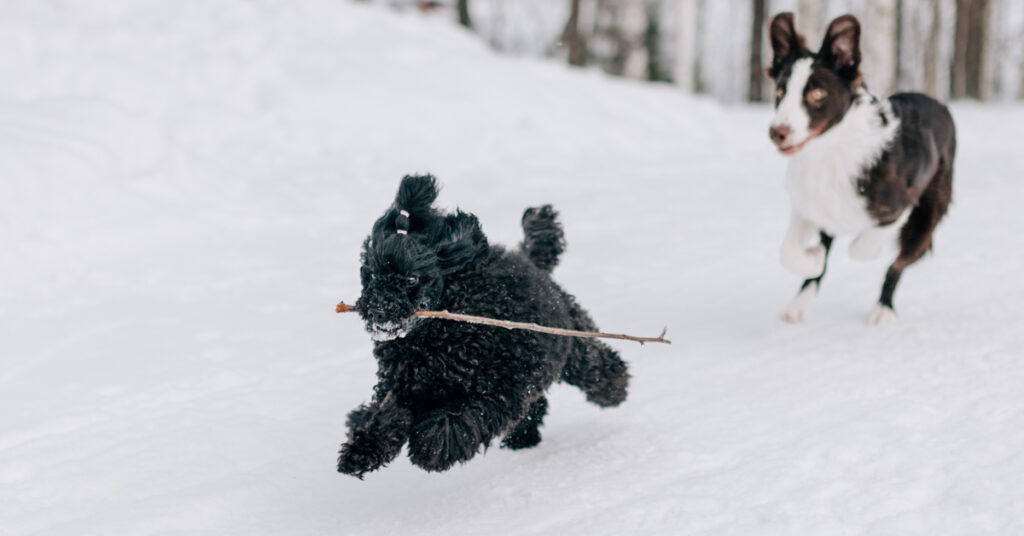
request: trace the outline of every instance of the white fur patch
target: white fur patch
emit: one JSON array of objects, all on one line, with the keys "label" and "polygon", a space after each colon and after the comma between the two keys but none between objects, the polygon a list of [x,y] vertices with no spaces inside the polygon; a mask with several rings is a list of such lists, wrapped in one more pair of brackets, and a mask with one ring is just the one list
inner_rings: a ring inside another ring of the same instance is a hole
[{"label": "white fur patch", "polygon": [[818,293],[818,282],[813,282],[805,288],[803,288],[784,310],[780,316],[781,320],[788,323],[795,324],[802,323],[805,318],[805,314],[811,303]]},{"label": "white fur patch", "polygon": [[881,252],[883,243],[889,233],[887,228],[874,227],[862,231],[851,243],[848,250],[849,257],[855,260],[870,260],[878,258]]},{"label": "white fur patch", "polygon": [[811,278],[816,277],[822,273],[825,263],[825,248],[820,244],[811,247],[807,246],[808,242],[819,233],[815,226],[794,212],[791,216],[790,224],[780,250],[780,260],[782,265],[789,270],[805,278]]},{"label": "white fur patch", "polygon": [[886,241],[895,241],[901,228],[905,223],[911,211],[908,207],[895,222],[885,226],[872,227],[861,232],[851,243],[848,250],[849,257],[856,260],[869,260],[876,259],[880,254]]},{"label": "white fur patch", "polygon": [[[876,100],[864,90],[860,90],[856,100],[840,122],[816,138],[809,141],[805,147],[790,158],[786,175],[786,188],[790,197],[792,209],[830,235],[857,233],[876,224],[867,211],[866,200],[858,191],[857,180],[878,160],[885,149],[893,142],[900,123],[893,115],[888,100]],[[885,114],[888,122],[884,126],[879,113]]]},{"label": "white fur patch", "polygon": [[389,321],[373,325],[370,331],[371,339],[377,342],[387,341],[405,337],[408,333],[408,327],[401,323]]},{"label": "white fur patch", "polygon": [[825,266],[826,253],[824,246],[819,244],[814,246],[797,250],[790,248],[783,248],[781,252],[780,259],[784,267],[796,274],[805,278],[814,278],[822,274]]},{"label": "white fur patch", "polygon": [[795,146],[806,141],[810,134],[810,118],[803,104],[803,92],[812,71],[813,58],[802,58],[793,63],[790,76],[786,84],[784,97],[778,104],[772,126],[779,127],[786,126],[790,128],[790,146]]},{"label": "white fur patch", "polygon": [[898,320],[896,313],[890,308],[877,303],[867,319],[868,324],[873,325],[880,325],[894,323]]}]

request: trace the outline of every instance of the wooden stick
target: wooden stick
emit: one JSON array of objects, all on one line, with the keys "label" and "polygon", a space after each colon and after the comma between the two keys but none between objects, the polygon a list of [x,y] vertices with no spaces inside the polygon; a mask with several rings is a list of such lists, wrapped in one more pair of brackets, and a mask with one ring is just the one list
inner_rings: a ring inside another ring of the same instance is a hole
[{"label": "wooden stick", "polygon": [[351,312],[356,312],[356,307],[348,305],[341,301],[336,307],[336,313]]},{"label": "wooden stick", "polygon": [[[664,329],[658,337],[641,337],[623,334],[613,334],[597,332],[588,332],[543,326],[533,323],[519,322],[494,319],[480,316],[452,313],[445,311],[415,311],[414,316],[418,317],[443,319],[470,323],[487,325],[509,329],[521,329],[563,336],[590,338],[609,338],[633,341],[642,345],[648,342],[670,344],[670,340],[664,338],[668,328]],[[356,308],[341,302],[336,307],[336,313],[355,312]]]}]

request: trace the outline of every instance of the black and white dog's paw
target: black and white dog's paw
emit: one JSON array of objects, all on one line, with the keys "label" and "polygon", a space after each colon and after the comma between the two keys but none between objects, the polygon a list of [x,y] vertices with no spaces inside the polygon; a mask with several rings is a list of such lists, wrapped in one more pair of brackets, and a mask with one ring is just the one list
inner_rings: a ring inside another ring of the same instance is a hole
[{"label": "black and white dog's paw", "polygon": [[780,315],[781,320],[787,323],[794,324],[799,324],[804,322],[806,313],[810,305],[817,293],[818,286],[817,282],[812,281],[801,289],[797,296],[788,304],[786,308]]},{"label": "black and white dog's paw", "polygon": [[875,307],[869,316],[867,321],[869,325],[882,325],[895,323],[898,318],[895,312],[891,307],[883,305],[879,303]]}]

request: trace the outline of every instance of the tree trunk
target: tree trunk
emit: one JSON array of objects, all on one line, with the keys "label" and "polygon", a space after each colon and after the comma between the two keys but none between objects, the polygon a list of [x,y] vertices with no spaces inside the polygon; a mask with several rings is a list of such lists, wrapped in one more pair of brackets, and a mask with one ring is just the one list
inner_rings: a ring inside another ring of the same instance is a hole
[{"label": "tree trunk", "polygon": [[698,18],[698,0],[679,0],[677,6],[677,21],[676,60],[674,68],[674,82],[686,92],[694,93],[697,89],[697,83],[698,33],[699,29]]},{"label": "tree trunk", "polygon": [[458,0],[457,4],[458,18],[459,24],[469,29],[473,28],[469,10],[469,0]]},{"label": "tree trunk", "polygon": [[764,100],[763,91],[765,76],[764,71],[766,62],[763,56],[763,48],[766,4],[765,0],[753,0],[752,5],[753,13],[752,20],[751,51],[749,71],[749,78],[748,101],[757,102]]},{"label": "tree trunk", "polygon": [[586,42],[579,29],[580,0],[570,0],[571,4],[570,16],[562,35],[562,43],[567,46],[569,51],[568,58],[569,64],[575,66],[583,66],[586,61]]},{"label": "tree trunk", "polygon": [[662,43],[662,23],[661,18],[660,5],[656,3],[647,3],[647,25],[644,34],[644,46],[647,51],[647,77],[649,81],[664,81],[668,79],[664,71]]},{"label": "tree trunk", "polygon": [[1020,75],[1020,80],[1018,88],[1018,92],[1017,97],[1020,99],[1024,99],[1024,54],[1021,54]]},{"label": "tree trunk", "polygon": [[814,50],[821,44],[828,21],[825,20],[826,14],[826,2],[819,0],[798,0],[797,5],[795,21],[798,31],[806,37],[807,41],[807,46]]},{"label": "tree trunk", "polygon": [[937,72],[939,67],[938,54],[938,46],[941,33],[941,9],[938,2],[932,3],[932,19],[931,30],[928,35],[924,54],[925,82],[926,92],[932,95],[938,94],[939,90],[939,73]]},{"label": "tree trunk", "polygon": [[982,98],[982,85],[985,35],[988,24],[988,0],[958,0],[954,58],[952,76],[952,98]]},{"label": "tree trunk", "polygon": [[626,0],[618,5],[618,16],[616,22],[619,40],[618,46],[619,50],[617,63],[621,63],[620,75],[636,79],[648,79],[649,52],[645,45],[645,33],[648,25],[646,4],[645,0]]},{"label": "tree trunk", "polygon": [[898,50],[898,22],[899,4],[897,0],[871,0],[867,5],[863,23],[869,37],[862,40],[863,62],[862,67],[867,85],[873,92],[883,95],[891,93],[895,85],[897,67],[894,52]]},{"label": "tree trunk", "polygon": [[1020,68],[1021,74],[1021,78],[1020,83],[1018,87],[1018,93],[1017,98],[1024,100],[1024,60],[1022,60]]},{"label": "tree trunk", "polygon": [[904,0],[896,0],[896,37],[895,60],[895,70],[892,90],[894,91],[899,87],[901,75],[903,67],[903,57],[902,59],[903,47],[904,29],[903,8]]}]

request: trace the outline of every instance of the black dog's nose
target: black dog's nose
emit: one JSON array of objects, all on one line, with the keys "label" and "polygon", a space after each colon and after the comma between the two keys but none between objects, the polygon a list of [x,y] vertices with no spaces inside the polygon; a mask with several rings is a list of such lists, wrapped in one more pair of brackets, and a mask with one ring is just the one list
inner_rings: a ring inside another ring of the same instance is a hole
[{"label": "black dog's nose", "polygon": [[770,137],[777,146],[782,146],[787,140],[791,132],[790,126],[781,125],[783,126],[771,126],[769,133]]},{"label": "black dog's nose", "polygon": [[386,317],[385,313],[383,309],[376,308],[372,308],[367,310],[367,317],[375,323],[380,323],[384,322]]}]

